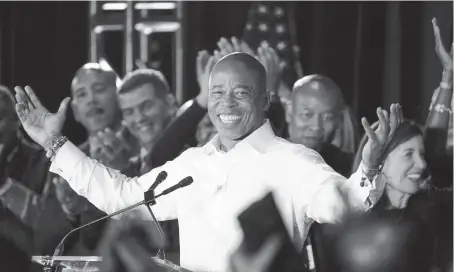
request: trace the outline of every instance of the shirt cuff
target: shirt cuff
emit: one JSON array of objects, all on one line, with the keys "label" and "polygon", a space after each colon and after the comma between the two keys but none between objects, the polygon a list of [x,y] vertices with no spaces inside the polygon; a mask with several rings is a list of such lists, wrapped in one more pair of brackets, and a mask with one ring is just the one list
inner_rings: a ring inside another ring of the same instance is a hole
[{"label": "shirt cuff", "polygon": [[376,174],[370,181],[366,174],[367,168],[361,161],[361,163],[356,174],[360,175],[360,186],[363,190],[360,191],[360,195],[361,199],[366,206],[366,210],[372,208],[378,201],[383,191],[384,184],[381,180],[377,178],[379,174]]},{"label": "shirt cuff", "polygon": [[67,181],[71,178],[76,167],[82,160],[86,155],[79,148],[69,141],[65,142],[58,150],[52,163],[50,167],[50,172],[57,174]]}]

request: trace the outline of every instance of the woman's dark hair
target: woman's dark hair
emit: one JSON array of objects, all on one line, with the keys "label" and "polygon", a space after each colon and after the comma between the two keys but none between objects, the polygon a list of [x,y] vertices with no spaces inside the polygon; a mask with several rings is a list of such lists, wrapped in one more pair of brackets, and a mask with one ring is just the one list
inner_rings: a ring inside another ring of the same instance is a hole
[{"label": "woman's dark hair", "polygon": [[[404,120],[398,127],[387,143],[383,152],[381,156],[381,162],[383,162],[387,157],[396,147],[405,142],[416,136],[423,136],[423,132],[418,124],[410,120]],[[362,155],[363,149],[368,139],[367,134],[365,134],[361,140],[355,158],[353,165],[352,173],[356,172],[362,159]],[[376,122],[371,126],[374,131],[378,126],[379,122]]]}]

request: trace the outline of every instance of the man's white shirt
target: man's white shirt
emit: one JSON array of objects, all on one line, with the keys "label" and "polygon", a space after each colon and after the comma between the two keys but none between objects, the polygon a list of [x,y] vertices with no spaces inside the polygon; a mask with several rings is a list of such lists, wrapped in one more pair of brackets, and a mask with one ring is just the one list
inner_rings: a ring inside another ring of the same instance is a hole
[{"label": "man's white shirt", "polygon": [[[89,158],[69,141],[59,149],[51,166],[51,171],[63,177],[77,193],[85,197],[101,210],[111,213],[143,200],[145,192],[154,182],[158,174],[164,170],[168,173],[167,179],[156,189],[156,193],[161,192],[188,176],[192,176],[194,180],[193,184],[157,199],[157,204],[151,208],[158,220],[178,219],[180,234],[180,263],[182,267],[196,271],[229,271],[228,258],[242,241],[242,232],[236,217],[253,203],[272,191],[285,225],[297,248],[301,249],[310,226],[314,220],[321,223],[338,221],[345,209],[344,200],[340,195],[336,185],[341,184],[343,189],[348,195],[349,208],[357,210],[368,210],[371,206],[368,194],[376,188],[383,187],[363,179],[361,167],[348,180],[337,173],[325,163],[318,153],[301,145],[293,144],[274,135],[268,120],[265,124],[239,143],[227,153],[220,151],[219,134],[203,147],[188,149],[174,160],[140,177],[128,178],[116,171],[108,168]],[[139,209],[144,218],[151,220],[146,207]]]}]

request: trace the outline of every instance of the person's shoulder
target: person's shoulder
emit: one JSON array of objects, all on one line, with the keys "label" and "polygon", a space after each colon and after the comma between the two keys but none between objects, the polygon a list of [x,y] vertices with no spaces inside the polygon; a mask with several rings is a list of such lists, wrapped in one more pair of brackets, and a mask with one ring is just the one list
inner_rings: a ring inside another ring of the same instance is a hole
[{"label": "person's shoulder", "polygon": [[191,159],[197,157],[197,156],[205,154],[206,148],[206,146],[201,146],[203,147],[190,147],[184,150],[176,159],[176,160],[187,159]]},{"label": "person's shoulder", "polygon": [[272,144],[268,150],[269,153],[273,153],[278,152],[283,153],[290,158],[298,160],[303,160],[307,161],[308,160],[316,163],[319,162],[323,162],[323,160],[319,153],[314,150],[307,147],[301,144],[293,143],[287,140],[277,136],[273,140],[274,144]]}]

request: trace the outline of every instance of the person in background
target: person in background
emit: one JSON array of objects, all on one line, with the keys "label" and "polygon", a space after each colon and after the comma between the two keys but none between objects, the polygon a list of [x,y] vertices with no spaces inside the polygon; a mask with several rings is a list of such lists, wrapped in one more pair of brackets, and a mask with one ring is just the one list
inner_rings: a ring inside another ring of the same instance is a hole
[{"label": "person in background", "polygon": [[81,150],[91,157],[113,168],[128,174],[136,174],[134,166],[130,165],[127,159],[134,156],[138,153],[139,146],[126,128],[122,123],[122,113],[119,107],[117,95],[116,91],[120,81],[115,72],[97,63],[87,63],[78,69],[71,83],[71,93],[73,98],[71,104],[75,120],[81,124],[86,130],[88,135],[88,139],[80,145]]},{"label": "person in background", "polygon": [[153,161],[148,158],[155,146],[157,141],[176,114],[176,100],[174,96],[170,91],[167,81],[161,72],[151,69],[139,69],[126,75],[121,84],[118,88],[117,93],[120,108],[123,114],[124,124],[139,142],[141,147],[138,159],[141,163],[140,173],[144,173],[154,168]]},{"label": "person in background", "polygon": [[[403,121],[384,149],[377,179],[381,179],[384,186],[382,195],[378,196],[379,202],[371,211],[381,218],[390,218],[403,224],[410,224],[415,236],[410,242],[412,250],[411,256],[406,259],[400,260],[399,265],[403,271],[432,271],[436,268],[445,271],[452,259],[452,189],[439,189],[431,185],[431,177],[428,171],[425,157],[427,153],[434,152],[425,149],[422,130],[420,126],[410,121]],[[364,138],[361,142],[357,157],[367,140]]]},{"label": "person in background", "polygon": [[[116,158],[122,156],[128,157],[132,155],[130,146],[134,143],[130,138],[125,137],[127,130],[121,126],[121,115],[116,97],[116,87],[118,83],[118,78],[114,72],[96,63],[87,63],[78,69],[71,83],[71,92],[73,99],[71,106],[76,120],[84,126],[89,136],[87,141],[80,145],[81,150],[91,157],[131,175],[138,174],[135,170],[136,166],[123,163],[123,161]],[[89,202],[75,193],[64,180],[56,175],[50,175],[41,183],[42,189],[39,191],[33,190],[30,186],[11,181],[2,198],[5,203],[9,203],[11,211],[19,215],[22,222],[33,230],[33,254],[52,254],[55,247],[63,236],[72,229],[105,215]],[[103,230],[104,222],[100,222],[71,236],[65,244],[65,254],[80,255],[92,255]],[[108,136],[113,135],[112,131],[117,131],[116,136],[120,143],[116,145],[114,149],[108,149]],[[115,151],[115,156],[111,154]]]},{"label": "person in background", "polygon": [[431,102],[427,119],[425,125],[425,130],[424,134],[426,151],[427,149],[427,162],[433,176],[434,185],[441,187],[452,187],[453,183],[453,173],[452,169],[453,165],[452,131],[453,121],[452,117],[453,95],[453,46],[451,43],[451,49],[449,53],[445,48],[441,39],[440,31],[435,18],[432,21],[435,38],[435,51],[441,64],[443,69],[442,74],[442,78],[439,86],[434,93]]},{"label": "person in background", "polygon": [[292,102],[287,111],[287,121],[289,125],[289,140],[294,143],[302,144],[318,152],[330,166],[339,173],[347,177],[350,175],[353,159],[353,154],[344,152],[337,147],[331,144],[336,131],[342,125],[342,113],[346,105],[341,91],[336,83],[326,76],[316,74],[306,76],[295,82],[292,93]]},{"label": "person in background", "polygon": [[[412,271],[445,271],[452,269],[453,253],[453,228],[452,181],[453,177],[452,166],[453,159],[451,150],[447,151],[450,119],[452,115],[453,67],[452,44],[450,54],[443,45],[436,19],[432,20],[435,39],[435,50],[443,69],[441,80],[437,91],[434,95],[423,132],[421,127],[411,122],[404,122],[389,142],[384,154],[379,177],[385,181],[385,192],[373,211],[381,216],[387,216],[411,223],[415,235],[411,242],[412,252],[418,261],[415,265],[411,261],[407,263],[400,263],[402,267],[408,268]],[[358,154],[366,141],[365,137],[361,142],[355,161],[354,170],[360,159]]]},{"label": "person in background", "polygon": [[[342,92],[336,83],[326,76],[315,74],[303,77],[295,82],[291,96],[291,102],[287,107],[287,114],[286,119],[288,124],[289,140],[294,143],[301,144],[318,152],[328,165],[329,165],[337,172],[346,177],[350,177],[353,160],[353,153],[344,152],[332,143],[336,133],[342,125],[345,110],[347,106],[345,103]],[[309,232],[310,239],[307,240],[311,247],[315,255],[315,264],[318,271],[327,271],[325,267],[327,261],[325,252],[326,250],[325,232],[326,226],[314,223]],[[303,258],[308,255],[307,244],[303,248]],[[307,267],[310,267],[308,260],[311,258],[307,258]]]},{"label": "person in background", "polygon": [[41,193],[43,186],[48,175],[47,170],[49,167],[49,163],[42,149],[38,146],[26,140],[23,136],[20,130],[20,123],[14,111],[15,100],[12,94],[8,88],[4,86],[0,86],[0,232],[9,238],[11,242],[23,251],[32,254],[33,248],[33,238],[31,229],[22,222],[23,212],[22,206],[5,200],[12,183],[18,183],[29,188],[32,192]]}]

